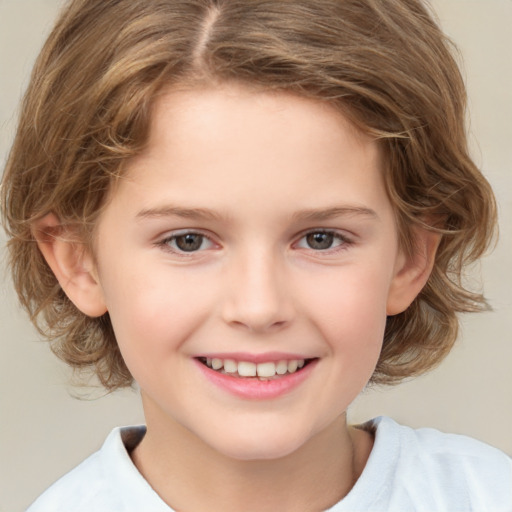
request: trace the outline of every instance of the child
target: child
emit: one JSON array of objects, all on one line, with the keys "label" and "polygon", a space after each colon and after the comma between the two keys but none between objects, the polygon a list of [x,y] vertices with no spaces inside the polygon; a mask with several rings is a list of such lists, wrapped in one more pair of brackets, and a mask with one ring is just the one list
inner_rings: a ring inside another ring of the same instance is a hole
[{"label": "child", "polygon": [[512,510],[512,461],[501,452],[467,438],[400,426],[386,417],[356,427],[347,425],[346,409],[368,382],[390,384],[427,371],[448,353],[457,335],[456,312],[484,309],[484,299],[461,284],[463,269],[483,255],[495,228],[495,205],[490,187],[468,156],[464,128],[465,90],[447,42],[419,0],[345,1],[73,0],[62,15],[36,64],[2,186],[2,214],[10,239],[11,268],[20,298],[59,356],[76,368],[92,368],[107,390],[139,383],[147,426],[115,429],[96,453],[44,493],[29,511],[301,510],[306,511]]}]

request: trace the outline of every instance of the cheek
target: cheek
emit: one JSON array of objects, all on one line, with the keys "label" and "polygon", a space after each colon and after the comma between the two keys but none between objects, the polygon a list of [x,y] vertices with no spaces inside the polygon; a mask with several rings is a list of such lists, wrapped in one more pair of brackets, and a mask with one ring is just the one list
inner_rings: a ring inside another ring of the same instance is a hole
[{"label": "cheek", "polygon": [[329,342],[333,351],[341,347],[346,352],[353,352],[361,355],[366,352],[374,355],[370,359],[377,358],[381,348],[386,321],[386,308],[389,280],[377,269],[367,269],[347,268],[334,275],[321,286],[315,288],[310,297],[310,305],[315,307],[315,314],[310,315],[317,320],[317,326]]},{"label": "cheek", "polygon": [[144,360],[148,361],[163,358],[181,345],[204,320],[210,310],[211,297],[206,296],[204,283],[197,283],[195,279],[185,279],[180,274],[153,266],[121,264],[120,262],[110,273],[105,282],[105,298],[118,344],[128,367]]}]

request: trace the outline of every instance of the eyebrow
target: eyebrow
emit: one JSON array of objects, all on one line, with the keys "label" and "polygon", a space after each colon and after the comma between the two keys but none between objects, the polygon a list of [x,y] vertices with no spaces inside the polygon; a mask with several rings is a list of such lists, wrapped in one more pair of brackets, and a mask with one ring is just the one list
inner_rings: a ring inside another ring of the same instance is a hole
[{"label": "eyebrow", "polygon": [[167,206],[160,207],[141,210],[136,216],[137,219],[141,219],[158,218],[174,216],[195,220],[219,220],[222,216],[212,210],[201,208],[190,208]]},{"label": "eyebrow", "polygon": [[313,209],[308,209],[297,212],[293,216],[294,219],[300,221],[319,221],[328,220],[332,218],[343,216],[347,216],[366,217],[374,219],[379,219],[378,214],[373,210],[369,208],[360,206],[336,206],[336,207]]},{"label": "eyebrow", "polygon": [[[342,216],[368,217],[374,219],[380,218],[375,211],[369,208],[360,206],[334,206],[336,207],[306,209],[295,213],[292,216],[295,221],[322,221]],[[191,208],[168,206],[159,207],[141,210],[136,216],[137,219],[163,218],[173,216],[194,220],[221,220],[224,216],[210,209],[200,208]]]}]

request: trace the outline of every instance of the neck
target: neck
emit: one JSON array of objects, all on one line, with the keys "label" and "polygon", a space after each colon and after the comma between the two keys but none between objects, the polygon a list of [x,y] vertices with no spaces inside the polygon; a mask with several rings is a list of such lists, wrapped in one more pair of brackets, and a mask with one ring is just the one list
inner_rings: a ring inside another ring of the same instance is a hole
[{"label": "neck", "polygon": [[146,436],[132,454],[133,461],[141,473],[165,502],[175,510],[214,511],[229,512],[243,510],[247,512],[266,510],[279,510],[289,512],[301,510],[324,510],[332,506],[348,493],[361,473],[372,446],[364,432],[348,428],[344,413],[296,451],[284,457],[268,460],[240,460],[225,456],[200,440],[192,433],[177,423],[167,424],[163,429],[158,423],[152,424],[151,416],[147,417],[148,430]]}]

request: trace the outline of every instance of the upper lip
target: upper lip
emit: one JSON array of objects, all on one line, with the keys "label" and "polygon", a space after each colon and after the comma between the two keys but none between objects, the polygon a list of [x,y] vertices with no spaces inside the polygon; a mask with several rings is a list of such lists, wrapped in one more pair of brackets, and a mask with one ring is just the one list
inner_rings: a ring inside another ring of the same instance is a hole
[{"label": "upper lip", "polygon": [[268,352],[259,354],[238,352],[220,353],[206,352],[208,353],[202,353],[194,357],[197,358],[215,358],[224,360],[228,359],[231,360],[257,363],[286,361],[295,360],[303,360],[312,359],[315,357],[299,354],[280,352]]}]

